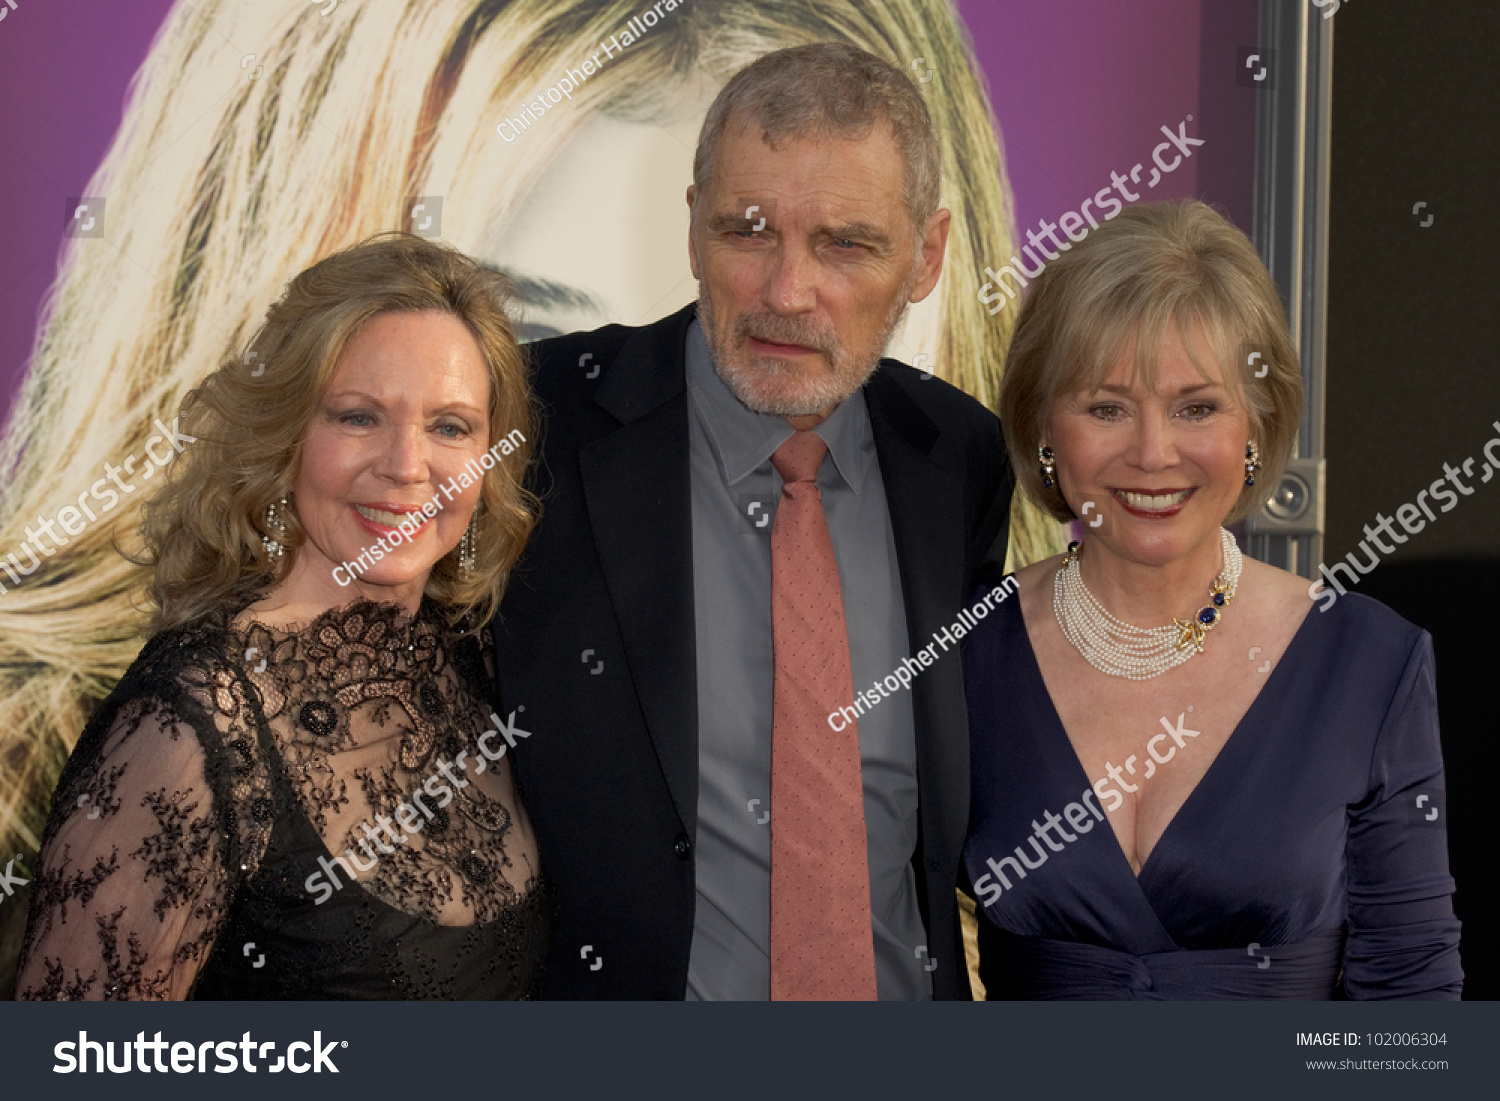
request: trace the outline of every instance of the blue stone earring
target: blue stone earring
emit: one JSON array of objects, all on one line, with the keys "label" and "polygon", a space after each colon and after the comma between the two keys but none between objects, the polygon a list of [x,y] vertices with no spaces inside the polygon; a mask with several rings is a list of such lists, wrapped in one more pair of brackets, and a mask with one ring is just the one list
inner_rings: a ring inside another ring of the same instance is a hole
[{"label": "blue stone earring", "polygon": [[1052,488],[1055,483],[1055,458],[1052,449],[1048,446],[1043,445],[1038,447],[1038,459],[1041,467],[1042,483],[1044,488]]}]

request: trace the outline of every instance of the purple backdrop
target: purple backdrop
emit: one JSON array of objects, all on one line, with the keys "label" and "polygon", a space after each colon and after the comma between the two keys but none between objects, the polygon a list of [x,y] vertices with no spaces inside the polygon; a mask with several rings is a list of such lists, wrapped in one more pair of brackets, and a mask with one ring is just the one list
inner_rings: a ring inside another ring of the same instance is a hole
[{"label": "purple backdrop", "polygon": [[130,0],[129,5],[102,6],[89,0],[20,1],[0,26],[0,187],[0,242],[0,415],[7,415],[32,349],[44,297],[54,277],[62,245],[66,199],[84,195],[89,180],[120,123],[129,82],[143,60],[173,0]]},{"label": "purple backdrop", "polygon": [[[1210,26],[1202,17],[1203,0],[1007,0],[958,0],[988,80],[1001,127],[1020,228],[1055,219],[1109,183],[1109,173],[1149,164],[1163,125],[1174,127],[1192,113],[1187,133],[1208,142],[1144,198],[1199,196],[1222,204],[1242,227],[1248,228],[1254,94],[1235,85],[1235,48],[1253,43],[1255,0],[1215,0]],[[0,194],[0,241],[0,415],[8,411],[31,350],[45,295],[56,269],[68,196],[81,196],[119,122],[126,90],[172,0],[137,0],[100,10],[97,0],[22,0],[0,25]]]}]

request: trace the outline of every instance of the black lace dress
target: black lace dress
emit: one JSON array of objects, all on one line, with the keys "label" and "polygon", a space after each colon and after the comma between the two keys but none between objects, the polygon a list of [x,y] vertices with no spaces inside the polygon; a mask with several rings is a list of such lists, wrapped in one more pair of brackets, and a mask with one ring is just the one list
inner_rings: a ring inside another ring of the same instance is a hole
[{"label": "black lace dress", "polygon": [[29,999],[483,999],[529,997],[537,991],[555,917],[533,833],[511,773],[508,750],[527,734],[517,717],[492,714],[486,644],[471,636],[456,642],[427,603],[412,617],[393,605],[363,602],[326,612],[304,628],[231,627],[228,615],[154,636],[84,732],[58,786],[38,862],[16,996]]}]

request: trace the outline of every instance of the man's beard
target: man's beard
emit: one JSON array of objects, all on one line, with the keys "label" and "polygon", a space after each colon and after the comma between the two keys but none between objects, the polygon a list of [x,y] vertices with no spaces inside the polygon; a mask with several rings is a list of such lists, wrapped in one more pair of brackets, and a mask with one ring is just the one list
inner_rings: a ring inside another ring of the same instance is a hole
[{"label": "man's beard", "polygon": [[[880,358],[908,304],[918,274],[914,269],[882,323],[875,346],[861,354],[844,348],[833,330],[821,330],[805,319],[762,312],[738,316],[728,337],[720,337],[706,286],[700,281],[699,317],[719,375],[738,400],[752,411],[786,417],[820,414],[843,402],[865,385],[878,366]],[[750,336],[769,342],[814,348],[833,368],[808,378],[800,367],[779,357],[757,356],[747,346]]]}]

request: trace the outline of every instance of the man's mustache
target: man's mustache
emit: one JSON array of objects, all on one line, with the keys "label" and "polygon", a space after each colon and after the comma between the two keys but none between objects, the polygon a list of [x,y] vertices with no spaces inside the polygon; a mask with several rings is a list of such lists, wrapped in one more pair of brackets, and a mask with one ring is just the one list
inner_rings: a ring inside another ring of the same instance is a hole
[{"label": "man's mustache", "polygon": [[768,342],[795,345],[811,348],[831,358],[837,359],[839,343],[835,334],[830,331],[823,331],[800,319],[778,316],[774,314],[741,315],[735,324],[735,333],[741,344],[748,337]]}]

